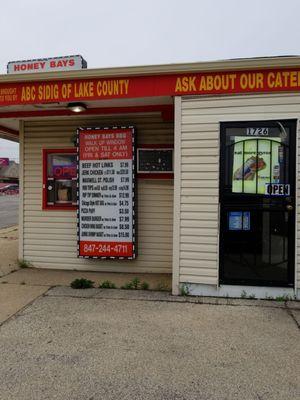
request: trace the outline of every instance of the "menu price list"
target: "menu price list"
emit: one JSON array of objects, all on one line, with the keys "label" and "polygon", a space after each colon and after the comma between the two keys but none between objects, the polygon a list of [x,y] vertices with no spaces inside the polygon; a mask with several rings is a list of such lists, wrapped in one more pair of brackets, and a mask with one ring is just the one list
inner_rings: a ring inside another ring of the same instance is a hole
[{"label": "menu price list", "polygon": [[109,255],[130,256],[131,246],[114,246],[105,242],[120,242],[125,241],[130,242],[132,238],[132,161],[112,160],[108,162],[101,161],[99,162],[81,162],[81,197],[80,202],[81,224],[80,228],[81,240],[86,241],[85,239],[98,239],[102,242],[95,246],[89,246],[82,244],[84,254],[92,256],[105,256]]},{"label": "menu price list", "polygon": [[[102,160],[88,159],[79,161],[79,184],[80,188],[79,193],[79,211],[80,216],[79,220],[80,228],[79,255],[93,257],[133,257],[134,253],[133,242],[133,185],[132,158],[125,159],[116,159]],[[118,141],[123,149],[130,145],[132,148],[132,138],[124,137],[124,143]],[[132,152],[124,153],[126,154],[132,154]],[[107,149],[107,142],[104,147]]]}]

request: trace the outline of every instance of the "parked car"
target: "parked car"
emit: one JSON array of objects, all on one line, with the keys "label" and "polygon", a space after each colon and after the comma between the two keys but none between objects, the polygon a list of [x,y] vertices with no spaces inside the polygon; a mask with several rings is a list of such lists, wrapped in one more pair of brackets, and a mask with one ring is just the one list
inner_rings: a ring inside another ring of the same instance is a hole
[{"label": "parked car", "polygon": [[19,194],[19,185],[14,183],[6,183],[4,184],[0,184],[0,195],[14,195]]}]

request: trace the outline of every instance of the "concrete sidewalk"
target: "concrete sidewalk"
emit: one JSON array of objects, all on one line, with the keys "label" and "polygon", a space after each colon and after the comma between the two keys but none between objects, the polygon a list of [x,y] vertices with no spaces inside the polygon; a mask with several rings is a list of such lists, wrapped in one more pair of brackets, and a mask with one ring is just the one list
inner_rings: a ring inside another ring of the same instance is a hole
[{"label": "concrete sidewalk", "polygon": [[[171,284],[171,278],[169,274],[123,274],[71,271],[53,270],[30,268],[17,269],[16,263],[10,266],[6,268],[7,274],[0,278],[0,324],[12,316],[36,298],[47,292],[49,288],[57,286],[64,286],[68,287],[74,279],[83,277],[94,281],[96,286],[105,280],[111,280],[119,287],[130,281],[135,277],[139,277],[140,281],[147,281],[152,289],[159,289],[170,290]],[[12,228],[7,232],[1,231],[6,239],[10,235],[15,235],[15,228]],[[9,273],[12,269],[13,273]],[[3,267],[2,271],[6,270]]]},{"label": "concrete sidewalk", "polygon": [[18,226],[13,226],[5,229],[0,229],[0,277],[9,274],[9,273],[18,269],[18,259],[17,261],[18,255]]},{"label": "concrete sidewalk", "polygon": [[16,314],[16,313],[36,299],[38,297],[47,291],[49,287],[41,286],[28,286],[16,284],[4,285],[3,283],[0,287],[0,325],[9,318]]},{"label": "concrete sidewalk", "polygon": [[[295,400],[300,398],[300,337],[295,315],[299,317],[299,302],[284,303],[237,299],[225,304],[230,299],[172,297],[170,293],[98,289],[74,290],[68,287],[49,288],[43,285],[45,293],[0,326],[0,350],[1,354],[0,373],[0,397],[6,400],[56,399],[61,400],[169,400]],[[1,288],[15,288],[15,283],[1,284]],[[31,289],[39,286],[22,285]]]},{"label": "concrete sidewalk", "polygon": [[[222,305],[252,307],[283,308],[288,310],[296,321],[300,326],[300,302],[294,301],[282,301],[239,299],[206,297],[194,297],[172,296],[170,291],[171,283],[171,277],[167,274],[123,274],[70,271],[53,270],[29,268],[23,268],[0,278],[0,324],[15,314],[38,297],[48,292],[49,288],[54,288],[48,294],[60,297],[102,298],[107,299],[172,302],[202,304]],[[120,287],[135,277],[138,277],[142,281],[148,282],[152,290],[146,291],[134,291],[102,289],[74,290],[69,287],[71,282],[78,277],[82,277],[94,281],[96,287],[105,280],[110,280]],[[161,291],[155,291],[158,287]]]},{"label": "concrete sidewalk", "polygon": [[[300,373],[300,302],[292,301],[284,302],[261,300],[172,296],[170,292],[108,289],[96,289],[74,290],[68,286],[74,278],[83,277],[98,282],[109,279],[119,286],[136,276],[131,274],[107,274],[72,271],[41,270],[25,268],[0,278],[0,397],[6,400],[56,399],[61,400],[135,400],[202,400],[294,400],[300,397],[299,377]],[[148,281],[153,288],[158,284],[167,287],[170,283],[170,276],[139,275],[139,279]]]},{"label": "concrete sidewalk", "polygon": [[4,195],[0,196],[0,231],[4,228],[15,226],[18,224],[19,202],[19,195]]},{"label": "concrete sidewalk", "polygon": [[0,284],[4,282],[8,283],[34,285],[57,286],[69,286],[72,281],[77,278],[85,278],[94,281],[96,286],[105,280],[109,280],[115,283],[117,287],[120,287],[134,278],[137,277],[142,281],[148,282],[151,289],[154,290],[171,290],[171,281],[172,279],[171,274],[150,274],[128,273],[109,273],[63,270],[42,269],[32,268],[24,268],[4,277],[0,278]]}]

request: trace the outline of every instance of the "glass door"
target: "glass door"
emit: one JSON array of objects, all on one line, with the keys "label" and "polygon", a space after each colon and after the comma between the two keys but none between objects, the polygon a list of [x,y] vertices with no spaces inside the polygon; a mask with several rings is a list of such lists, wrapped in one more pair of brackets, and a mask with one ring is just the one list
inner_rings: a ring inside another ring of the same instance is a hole
[{"label": "glass door", "polygon": [[256,121],[258,122],[228,123],[221,123],[220,191],[221,212],[220,247],[220,283],[267,286],[293,286],[294,280],[295,219],[295,145],[296,121]]}]

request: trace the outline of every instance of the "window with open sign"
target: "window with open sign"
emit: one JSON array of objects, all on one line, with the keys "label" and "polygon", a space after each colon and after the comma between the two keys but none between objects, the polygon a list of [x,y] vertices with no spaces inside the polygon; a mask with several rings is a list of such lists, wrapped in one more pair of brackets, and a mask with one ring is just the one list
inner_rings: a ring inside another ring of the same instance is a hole
[{"label": "window with open sign", "polygon": [[43,208],[46,209],[59,208],[66,209],[70,208],[71,209],[75,207],[77,203],[77,164],[76,151],[72,149],[65,149],[61,150],[51,149],[45,149],[43,152],[44,177],[43,178]]}]

